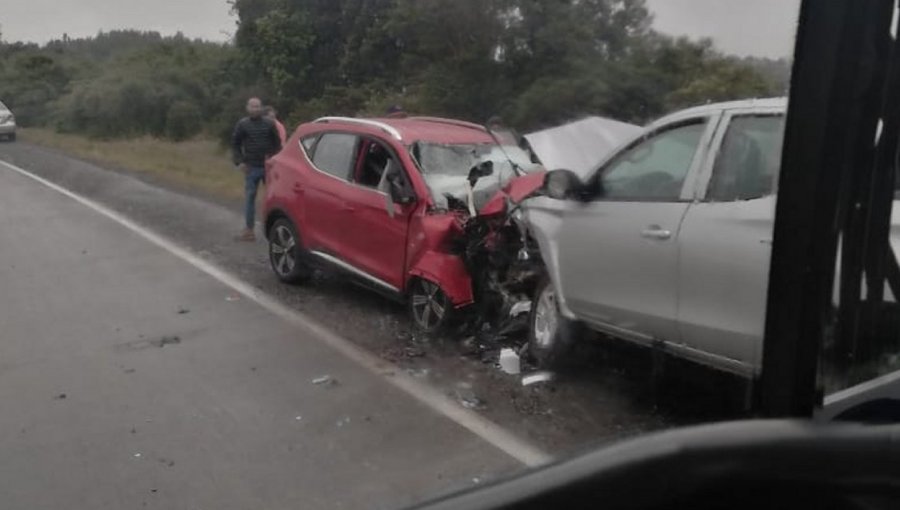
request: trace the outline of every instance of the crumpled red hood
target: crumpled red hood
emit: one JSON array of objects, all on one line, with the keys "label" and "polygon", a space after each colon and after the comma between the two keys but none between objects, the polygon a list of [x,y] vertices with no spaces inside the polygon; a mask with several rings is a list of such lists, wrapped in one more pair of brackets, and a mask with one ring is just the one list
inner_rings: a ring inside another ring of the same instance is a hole
[{"label": "crumpled red hood", "polygon": [[513,179],[503,188],[494,195],[479,211],[479,215],[484,216],[498,214],[505,210],[507,196],[511,200],[516,203],[520,202],[536,191],[543,185],[546,172],[542,171],[532,173]]}]

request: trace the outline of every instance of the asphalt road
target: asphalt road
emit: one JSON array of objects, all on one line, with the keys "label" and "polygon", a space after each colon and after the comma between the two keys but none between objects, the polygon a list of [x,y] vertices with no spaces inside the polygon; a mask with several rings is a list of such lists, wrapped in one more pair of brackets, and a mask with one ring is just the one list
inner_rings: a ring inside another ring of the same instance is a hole
[{"label": "asphalt road", "polygon": [[[411,332],[402,307],[326,274],[303,287],[284,287],[270,274],[264,244],[238,244],[231,239],[241,226],[240,206],[25,143],[0,144],[0,159],[102,206],[119,222],[0,165],[0,283],[0,401],[22,411],[0,417],[0,493],[12,494],[13,509],[34,497],[50,506],[130,507],[145,503],[168,507],[392,507],[513,471],[548,454],[563,455],[626,436],[675,425],[719,418],[723,385],[709,385],[712,395],[668,391],[660,398],[659,381],[650,384],[648,357],[585,345],[576,364],[551,383],[522,388],[520,380],[496,369],[496,353],[474,353],[457,338],[422,338]],[[311,380],[328,373],[342,382],[330,389],[311,384]],[[162,237],[168,251],[121,225],[123,221],[152,237]],[[202,270],[206,263],[228,277],[216,280]],[[667,390],[680,386],[681,377],[660,379]],[[41,491],[50,470],[56,491]],[[181,341],[159,347],[164,337]]]},{"label": "asphalt road", "polygon": [[[0,164],[0,311],[0,476],[3,508],[393,508],[522,467],[521,463],[389,382],[393,376],[346,356],[314,331],[288,321],[119,223]],[[311,382],[326,373],[340,383],[332,385]]]}]

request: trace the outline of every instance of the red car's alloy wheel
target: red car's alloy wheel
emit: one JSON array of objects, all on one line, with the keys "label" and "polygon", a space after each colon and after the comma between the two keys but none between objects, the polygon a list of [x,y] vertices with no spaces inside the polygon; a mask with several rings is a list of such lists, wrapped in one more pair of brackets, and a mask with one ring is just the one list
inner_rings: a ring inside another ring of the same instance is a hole
[{"label": "red car's alloy wheel", "polygon": [[272,269],[281,280],[288,283],[299,283],[308,279],[311,275],[312,271],[302,259],[302,253],[298,241],[298,237],[291,223],[284,219],[277,221],[268,234],[269,242],[269,253]]},{"label": "red car's alloy wheel", "polygon": [[440,331],[447,323],[452,310],[452,304],[446,295],[437,284],[426,280],[416,278],[411,285],[409,295],[409,303],[412,318],[418,328],[424,332],[431,333]]}]

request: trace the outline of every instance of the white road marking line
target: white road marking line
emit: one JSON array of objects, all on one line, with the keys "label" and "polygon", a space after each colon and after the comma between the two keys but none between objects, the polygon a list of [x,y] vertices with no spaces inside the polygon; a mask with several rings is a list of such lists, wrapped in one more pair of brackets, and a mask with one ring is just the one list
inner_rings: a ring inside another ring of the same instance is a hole
[{"label": "white road marking line", "polygon": [[551,456],[480,415],[464,408],[435,388],[418,382],[410,375],[397,371],[387,374],[386,363],[328,329],[304,314],[286,306],[273,297],[245,282],[225,270],[154,232],[140,225],[111,209],[8,162],[0,160],[0,164],[90,208],[188,263],[288,322],[308,331],[342,354],[438,413],[453,421],[521,463],[530,467],[546,464],[552,460]]}]

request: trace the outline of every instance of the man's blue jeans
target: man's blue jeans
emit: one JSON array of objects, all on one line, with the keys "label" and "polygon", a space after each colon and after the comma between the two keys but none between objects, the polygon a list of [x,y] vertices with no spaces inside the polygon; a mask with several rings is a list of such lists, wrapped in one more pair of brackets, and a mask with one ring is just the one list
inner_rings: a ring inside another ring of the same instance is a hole
[{"label": "man's blue jeans", "polygon": [[257,193],[260,183],[264,181],[265,177],[265,168],[249,166],[245,176],[245,211],[246,225],[247,229],[251,230],[255,228],[256,202]]}]

